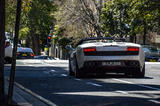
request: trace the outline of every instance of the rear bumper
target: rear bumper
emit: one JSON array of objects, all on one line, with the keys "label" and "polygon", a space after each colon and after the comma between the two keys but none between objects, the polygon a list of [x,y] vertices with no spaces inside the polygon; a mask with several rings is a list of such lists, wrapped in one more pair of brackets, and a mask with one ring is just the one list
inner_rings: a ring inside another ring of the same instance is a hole
[{"label": "rear bumper", "polygon": [[17,56],[17,59],[34,59],[34,57],[30,56]]},{"label": "rear bumper", "polygon": [[[82,71],[91,73],[96,72],[96,73],[103,72],[109,73],[112,72],[110,73],[114,72],[119,73],[123,73],[135,71],[139,71],[140,67],[140,62],[138,61],[124,60],[126,61],[120,60],[122,61],[89,61],[85,62],[83,68],[81,68]],[[104,62],[121,62],[121,65],[105,65],[101,64]]]}]

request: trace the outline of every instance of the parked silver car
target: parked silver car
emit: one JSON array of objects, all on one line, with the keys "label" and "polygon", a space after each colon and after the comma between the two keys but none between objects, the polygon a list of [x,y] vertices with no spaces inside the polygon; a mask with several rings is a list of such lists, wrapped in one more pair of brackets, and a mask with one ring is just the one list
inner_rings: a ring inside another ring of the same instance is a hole
[{"label": "parked silver car", "polygon": [[134,77],[144,77],[145,73],[145,61],[144,52],[141,46],[142,45],[132,43],[124,42],[116,42],[114,39],[110,38],[100,37],[97,37],[93,38],[89,38],[83,39],[78,43],[76,48],[73,48],[69,45],[65,47],[70,50],[69,67],[69,73],[70,75],[74,75],[77,77],[81,77],[88,73],[101,73],[103,74],[111,72],[119,73],[123,73],[132,75]]}]

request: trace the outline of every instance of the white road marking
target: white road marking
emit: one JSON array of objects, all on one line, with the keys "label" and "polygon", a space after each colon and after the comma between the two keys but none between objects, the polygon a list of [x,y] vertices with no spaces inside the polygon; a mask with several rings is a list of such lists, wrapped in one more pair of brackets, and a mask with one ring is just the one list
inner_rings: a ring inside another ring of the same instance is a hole
[{"label": "white road marking", "polygon": [[157,88],[144,85],[138,84],[138,86],[151,89],[156,90],[160,90],[160,88]]},{"label": "white road marking", "polygon": [[87,84],[96,86],[101,87],[102,87],[102,85],[90,82],[87,82]]},{"label": "white road marking", "polygon": [[118,93],[127,94],[129,94],[127,92],[118,90],[114,92]]},{"label": "white road marking", "polygon": [[81,79],[80,79],[76,79],[74,80],[81,81]]},{"label": "white road marking", "polygon": [[134,84],[134,83],[122,80],[114,78],[112,79],[120,82],[122,82],[130,84]]},{"label": "white road marking", "polygon": [[69,75],[63,74],[60,75],[66,77]]},{"label": "white road marking", "polygon": [[145,62],[145,64],[150,64],[159,65],[160,63],[160,62]]},{"label": "white road marking", "polygon": [[145,88],[156,90],[160,90],[160,88],[157,88],[153,87],[140,84],[138,84],[131,82],[118,79],[114,78],[112,79],[114,80],[125,83],[132,84]]},{"label": "white road marking", "polygon": [[56,72],[56,70],[49,70],[52,72]]},{"label": "white road marking", "polygon": [[148,100],[148,101],[158,104],[160,104],[160,101],[154,100]]},{"label": "white road marking", "polygon": [[[117,95],[117,92],[105,91],[103,92],[99,91],[95,92],[95,91],[90,92],[86,91],[87,92],[82,91],[84,92],[59,92],[53,93],[51,94],[65,95],[77,95],[90,96],[94,96],[98,97],[96,96],[105,97],[116,97],[114,98],[119,97],[128,97],[126,98],[131,97],[140,98],[140,96],[139,95],[135,95],[123,94]],[[152,99],[150,97],[144,96],[142,94],[141,98]]]}]

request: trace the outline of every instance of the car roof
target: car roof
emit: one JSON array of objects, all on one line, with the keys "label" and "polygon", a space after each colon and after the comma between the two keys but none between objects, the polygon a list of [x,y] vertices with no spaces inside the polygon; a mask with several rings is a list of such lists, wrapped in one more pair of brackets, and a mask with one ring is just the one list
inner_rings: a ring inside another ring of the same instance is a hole
[{"label": "car roof", "polygon": [[110,40],[121,41],[125,41],[125,39],[124,38],[120,38],[108,37],[90,37],[88,38],[84,38],[79,41],[76,46],[80,45],[81,44],[85,41],[92,40]]}]

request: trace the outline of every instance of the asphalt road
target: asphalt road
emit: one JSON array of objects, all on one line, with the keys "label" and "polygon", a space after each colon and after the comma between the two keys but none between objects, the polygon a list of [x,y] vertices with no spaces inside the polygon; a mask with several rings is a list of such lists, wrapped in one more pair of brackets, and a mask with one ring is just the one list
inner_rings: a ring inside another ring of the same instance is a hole
[{"label": "asphalt road", "polygon": [[[68,76],[68,61],[62,60],[44,60],[46,61],[40,60],[17,60],[16,76],[15,81],[34,92],[39,95],[53,102],[58,106],[118,106],[160,106],[160,63],[146,63],[146,78],[135,78],[127,77],[123,75],[119,74],[120,75],[114,74],[108,74],[101,76],[90,75],[85,78],[81,79],[76,79],[78,78]],[[6,64],[5,71],[5,76],[9,76],[10,70],[10,66]]]}]

